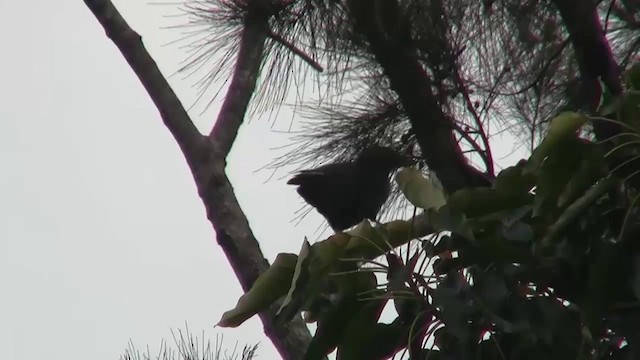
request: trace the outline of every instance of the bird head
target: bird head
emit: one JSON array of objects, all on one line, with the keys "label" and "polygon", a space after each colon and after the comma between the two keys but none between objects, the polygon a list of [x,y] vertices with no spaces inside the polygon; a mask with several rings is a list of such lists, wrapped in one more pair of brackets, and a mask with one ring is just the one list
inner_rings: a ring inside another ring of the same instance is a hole
[{"label": "bird head", "polygon": [[414,165],[414,161],[409,157],[398,152],[390,148],[378,145],[372,145],[361,152],[356,161],[365,166],[371,166],[382,170],[391,171],[401,167]]}]

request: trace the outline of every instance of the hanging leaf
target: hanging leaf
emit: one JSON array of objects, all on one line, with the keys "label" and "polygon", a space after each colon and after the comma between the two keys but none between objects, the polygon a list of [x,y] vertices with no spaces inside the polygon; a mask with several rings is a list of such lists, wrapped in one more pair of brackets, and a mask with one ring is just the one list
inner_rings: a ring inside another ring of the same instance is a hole
[{"label": "hanging leaf", "polygon": [[277,255],[276,259],[266,272],[259,277],[248,292],[239,299],[235,308],[224,313],[217,326],[226,327],[236,327],[243,323],[243,322],[259,312],[265,310],[281,297],[285,295],[291,284],[298,257],[294,254],[282,253]]},{"label": "hanging leaf", "polygon": [[585,209],[591,205],[617,184],[616,179],[609,177],[597,183],[582,196],[565,209],[553,224],[549,226],[542,240],[541,239],[542,248],[546,248],[552,245],[555,240],[561,237],[571,224],[581,216],[585,211]]},{"label": "hanging leaf", "polygon": [[549,217],[554,217],[557,215],[560,198],[566,187],[570,182],[583,157],[583,151],[587,150],[585,144],[576,137],[564,140],[552,153],[551,152],[540,168],[536,186],[536,195],[534,201],[534,217],[543,214]]},{"label": "hanging leaf", "polygon": [[535,175],[524,171],[527,163],[526,160],[521,160],[515,165],[504,169],[497,176],[493,186],[498,192],[512,194],[512,196],[527,196],[535,185],[536,179]]},{"label": "hanging leaf", "polygon": [[473,230],[462,213],[457,211],[446,204],[437,211],[433,209],[426,210],[423,215],[427,220],[428,223],[437,231],[449,231],[460,235],[468,240],[473,242],[475,238]]},{"label": "hanging leaf", "polygon": [[505,192],[490,188],[466,188],[455,192],[449,199],[448,204],[451,208],[463,214],[468,218],[472,218],[484,216],[497,212],[505,210],[509,210],[529,204],[533,199],[533,195],[527,193],[520,196],[515,196],[511,193]]},{"label": "hanging leaf", "polygon": [[395,179],[400,189],[408,200],[415,206],[419,208],[426,209],[432,208],[436,210],[446,204],[446,199],[444,193],[441,188],[437,187],[434,182],[427,178],[418,170],[412,167],[403,168],[397,175]]},{"label": "hanging leaf", "polygon": [[317,285],[311,283],[311,273],[309,267],[311,261],[312,249],[305,237],[300,253],[297,258],[295,269],[288,293],[276,315],[275,321],[279,323],[286,322],[302,310],[303,304],[309,300],[312,285]]},{"label": "hanging leaf", "polygon": [[464,279],[461,274],[449,274],[442,279],[433,293],[433,303],[440,309],[441,319],[445,325],[447,332],[454,336],[462,343],[466,342],[471,336],[471,330],[469,324],[469,319],[474,310],[475,305],[470,295],[468,283]]},{"label": "hanging leaf", "polygon": [[624,81],[626,86],[631,89],[636,90],[640,90],[640,63],[635,63],[625,72],[624,77]]},{"label": "hanging leaf", "polygon": [[382,311],[388,300],[384,296],[384,291],[378,290],[368,295],[371,299],[362,301],[362,306],[351,318],[344,330],[337,352],[337,359],[372,359],[378,357],[372,357],[371,348],[377,329],[377,323]]},{"label": "hanging leaf", "polygon": [[574,138],[578,130],[586,123],[587,119],[585,115],[573,112],[563,112],[557,116],[552,120],[547,134],[542,142],[533,152],[526,166],[526,173],[536,173],[536,170],[541,166],[543,162],[550,154],[556,150],[557,145],[568,139]]},{"label": "hanging leaf", "polygon": [[[359,298],[358,294],[376,294],[371,291],[376,289],[377,284],[375,276],[372,272],[359,272],[336,276],[337,280],[340,284],[339,291],[335,296],[334,304],[323,313],[318,320],[318,327],[305,354],[304,360],[323,359],[337,347],[344,335],[349,323],[354,320],[354,314],[358,314],[371,302]],[[362,316],[379,314],[375,305],[370,311],[363,314]],[[374,319],[368,318],[369,322]]]},{"label": "hanging leaf", "polygon": [[557,201],[558,208],[564,208],[581,196],[598,180],[607,175],[607,169],[604,160],[604,155],[601,148],[595,144],[591,143],[582,143],[579,147],[579,162],[575,168],[570,179],[567,183]]},{"label": "hanging leaf", "polygon": [[526,243],[531,242],[533,239],[535,234],[531,226],[524,222],[519,221],[509,225],[504,225],[501,229],[501,234],[506,240],[515,242]]}]

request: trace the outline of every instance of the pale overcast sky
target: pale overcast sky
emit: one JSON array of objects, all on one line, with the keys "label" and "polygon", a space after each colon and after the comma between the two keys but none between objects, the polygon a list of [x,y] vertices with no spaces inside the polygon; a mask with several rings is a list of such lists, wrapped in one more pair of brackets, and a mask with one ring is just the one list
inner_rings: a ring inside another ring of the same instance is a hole
[{"label": "pale overcast sky", "polygon": [[[256,317],[236,329],[213,329],[223,312],[233,307],[242,291],[217,243],[183,157],[141,84],[82,1],[5,1],[0,4],[0,13],[5,14],[0,31],[2,80],[0,84],[0,159],[4,169],[0,182],[0,358],[16,360],[60,359],[118,359],[130,338],[137,347],[156,349],[162,338],[172,341],[170,330],[184,328],[185,320],[193,332],[214,338],[223,333],[226,345],[260,342],[259,359],[277,359],[277,355]],[[270,150],[287,142],[287,136],[271,130],[286,130],[293,114],[284,108],[280,125],[257,119],[242,127],[230,158],[228,172],[242,206],[269,260],[279,252],[298,252],[303,237],[318,238],[317,228],[323,220],[314,212],[298,226],[291,222],[302,202],[293,189],[277,176],[270,180],[270,171],[256,171],[283,151]],[[184,55],[175,45],[165,45],[178,33],[160,28],[176,22],[162,15],[176,13],[172,5],[151,5],[144,1],[122,0],[114,2],[131,26],[142,35],[148,49],[166,75],[174,73]],[[169,80],[185,105],[190,105],[196,96],[191,81],[175,76]],[[200,130],[209,131],[219,109],[216,102],[207,113],[190,112]]]},{"label": "pale overcast sky", "polygon": [[[185,320],[196,335],[205,330],[208,338],[223,333],[226,345],[260,342],[259,359],[278,358],[256,317],[235,330],[213,329],[223,312],[233,307],[242,291],[217,242],[183,157],[139,81],[82,1],[1,1],[0,12],[5,15],[0,30],[2,80],[0,84],[0,161],[3,165],[0,192],[0,358],[16,360],[60,359],[117,359],[130,339],[140,348],[157,348],[162,338],[171,339],[170,329],[184,328]],[[270,123],[256,120],[242,128],[229,162],[230,179],[269,260],[282,251],[297,252],[304,235],[312,236],[322,220],[315,214],[296,228],[291,221],[301,202],[294,190],[282,180],[269,180],[270,171],[254,172],[283,151],[270,151],[288,137],[272,133]],[[144,41],[165,74],[173,74],[184,55],[176,46],[165,45],[176,31],[159,29],[172,23],[161,15],[175,13],[171,6],[150,5],[144,1],[121,0],[115,3],[132,27],[143,35]],[[192,81],[175,76],[170,81],[186,106],[193,102]],[[200,130],[208,131],[219,109],[216,103],[208,113],[191,112]]]}]

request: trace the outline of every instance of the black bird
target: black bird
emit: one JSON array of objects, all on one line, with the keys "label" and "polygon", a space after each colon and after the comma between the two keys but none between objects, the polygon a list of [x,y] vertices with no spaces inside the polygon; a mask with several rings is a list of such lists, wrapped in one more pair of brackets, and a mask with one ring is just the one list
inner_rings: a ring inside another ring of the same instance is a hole
[{"label": "black bird", "polygon": [[334,163],[321,166],[315,169],[301,171],[286,183],[298,186],[297,191],[303,199],[325,217],[331,227],[335,231],[341,231],[361,222],[365,218],[375,220],[380,209],[389,196],[390,191],[389,176],[391,172],[400,167],[412,165],[412,161],[408,158],[389,148],[375,145],[362,151],[354,161]]}]

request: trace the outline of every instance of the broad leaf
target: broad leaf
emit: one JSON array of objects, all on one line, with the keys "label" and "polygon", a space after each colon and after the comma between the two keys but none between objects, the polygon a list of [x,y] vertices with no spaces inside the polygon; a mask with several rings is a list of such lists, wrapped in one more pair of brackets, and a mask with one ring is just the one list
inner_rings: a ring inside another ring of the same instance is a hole
[{"label": "broad leaf", "polygon": [[304,303],[309,299],[309,292],[311,276],[309,266],[311,260],[312,250],[306,238],[303,243],[302,248],[298,256],[292,281],[290,285],[289,291],[278,312],[275,320],[278,322],[284,322],[288,321],[301,311]]},{"label": "broad leaf", "polygon": [[402,169],[396,176],[396,181],[400,189],[408,200],[415,206],[424,209],[428,209],[432,208],[437,210],[442,206],[446,204],[446,201],[444,193],[441,189],[437,187],[431,179],[427,178],[419,171],[414,167],[409,168],[407,167]]},{"label": "broad leaf", "polygon": [[526,173],[535,173],[549,155],[556,151],[556,146],[568,139],[575,138],[577,131],[587,122],[587,116],[573,112],[563,112],[552,120],[547,134],[542,142],[534,151],[527,164],[526,169]]},{"label": "broad leaf", "polygon": [[282,253],[277,255],[276,259],[269,269],[258,278],[249,291],[240,298],[235,308],[224,313],[221,319],[217,325],[223,327],[236,327],[243,323],[243,322],[259,312],[265,310],[280,298],[286,294],[291,285],[291,281],[293,277],[298,257],[294,254]]},{"label": "broad leaf", "polygon": [[[339,291],[336,295],[333,305],[320,315],[316,332],[305,354],[304,360],[322,359],[328,354],[333,351],[340,342],[344,335],[349,323],[354,320],[354,315],[357,314],[371,302],[367,300],[363,300],[359,294],[375,294],[370,291],[375,290],[377,284],[375,276],[372,272],[359,272],[336,276],[336,280],[339,284]],[[379,316],[378,304],[376,304],[369,315],[375,315]],[[374,320],[369,317],[369,321]]]}]

